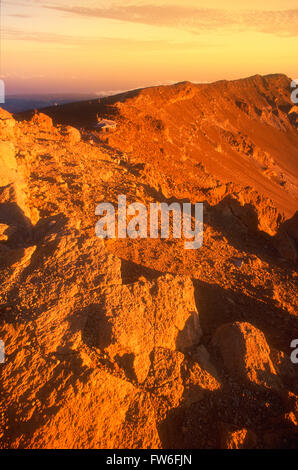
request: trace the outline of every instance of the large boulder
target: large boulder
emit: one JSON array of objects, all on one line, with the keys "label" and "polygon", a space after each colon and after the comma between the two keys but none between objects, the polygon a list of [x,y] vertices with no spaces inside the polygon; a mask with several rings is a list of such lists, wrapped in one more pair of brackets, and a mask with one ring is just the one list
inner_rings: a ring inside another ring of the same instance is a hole
[{"label": "large boulder", "polygon": [[214,347],[223,360],[224,367],[230,375],[251,383],[257,385],[275,389],[280,389],[281,385],[270,357],[270,349],[263,332],[246,322],[226,323],[218,328],[213,337],[212,342]]},{"label": "large boulder", "polygon": [[131,357],[133,370],[139,382],[143,382],[147,377],[151,362],[150,355],[157,348],[165,348],[173,351],[178,350],[183,352],[200,341],[201,331],[194,296],[193,284],[189,278],[180,276],[164,275],[153,281],[143,280],[132,284],[115,286],[107,289],[102,298],[102,308],[95,311],[90,319],[89,333],[94,336],[94,328],[96,329],[95,346],[101,349],[113,359]]}]

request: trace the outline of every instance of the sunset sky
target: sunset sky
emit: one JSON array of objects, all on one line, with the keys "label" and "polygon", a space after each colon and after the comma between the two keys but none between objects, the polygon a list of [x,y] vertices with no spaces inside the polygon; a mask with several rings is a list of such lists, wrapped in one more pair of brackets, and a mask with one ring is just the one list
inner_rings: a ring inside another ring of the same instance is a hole
[{"label": "sunset sky", "polygon": [[297,56],[298,46],[298,17],[297,0],[246,1],[216,0],[203,1],[197,0],[121,0],[41,0],[2,0],[1,67],[0,78],[4,79],[8,93],[47,93],[62,92],[111,93],[133,88],[162,83],[166,84],[186,80],[201,82],[238,78],[251,75],[282,72],[293,78],[298,78]]}]

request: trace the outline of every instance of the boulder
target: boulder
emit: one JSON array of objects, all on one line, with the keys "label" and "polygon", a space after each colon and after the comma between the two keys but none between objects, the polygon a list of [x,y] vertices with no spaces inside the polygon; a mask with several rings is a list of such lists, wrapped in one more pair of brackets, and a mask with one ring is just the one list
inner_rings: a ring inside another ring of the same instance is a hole
[{"label": "boulder", "polygon": [[242,380],[257,385],[275,389],[280,389],[281,384],[276,374],[276,371],[270,357],[270,349],[263,332],[246,322],[236,322],[234,323],[228,323],[223,325],[217,329],[212,339],[212,343],[215,349],[222,358],[224,367],[229,374]]},{"label": "boulder", "polygon": [[102,309],[94,312],[92,320],[90,333],[93,334],[94,324],[97,332],[96,345],[113,359],[124,356],[133,355],[133,370],[139,382],[143,382],[147,377],[151,362],[150,356],[156,348],[165,348],[173,351],[178,350],[183,352],[199,342],[202,333],[199,322],[194,296],[193,284],[189,278],[181,276],[164,275],[153,281],[143,280],[132,284],[115,286],[106,290],[102,299]]},{"label": "boulder", "polygon": [[81,135],[78,129],[75,128],[71,126],[63,126],[60,128],[60,132],[64,139],[65,140],[73,144],[75,144],[81,141]]},{"label": "boulder", "polygon": [[31,124],[32,124],[39,127],[40,129],[45,130],[50,130],[53,126],[53,122],[51,118],[47,115],[43,113],[36,112],[31,119]]}]

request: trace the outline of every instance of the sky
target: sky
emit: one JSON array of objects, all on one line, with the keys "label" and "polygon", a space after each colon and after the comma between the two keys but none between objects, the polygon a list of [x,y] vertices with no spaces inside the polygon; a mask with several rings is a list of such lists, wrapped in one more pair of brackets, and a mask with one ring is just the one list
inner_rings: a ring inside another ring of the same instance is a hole
[{"label": "sky", "polygon": [[243,1],[239,0],[125,0],[1,0],[1,61],[0,78],[5,81],[7,94],[46,93],[82,93],[113,94],[124,90],[153,85],[174,83],[186,80],[194,82],[209,82],[224,79],[234,79],[257,74],[284,73],[293,78],[298,78],[297,56],[298,44],[298,0]]}]

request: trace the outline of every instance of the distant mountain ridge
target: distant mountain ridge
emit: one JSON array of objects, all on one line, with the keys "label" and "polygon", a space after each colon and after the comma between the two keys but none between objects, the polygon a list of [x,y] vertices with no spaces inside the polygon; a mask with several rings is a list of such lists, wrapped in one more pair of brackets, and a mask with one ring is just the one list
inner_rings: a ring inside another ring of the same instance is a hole
[{"label": "distant mountain ridge", "polygon": [[55,105],[65,104],[71,102],[80,101],[88,99],[93,99],[97,96],[94,94],[74,94],[44,94],[22,95],[21,94],[9,95],[6,98],[6,102],[1,106],[6,110],[13,113],[20,112],[28,110],[35,108],[39,109]]}]

